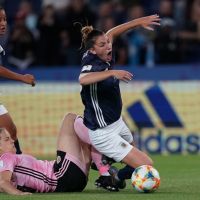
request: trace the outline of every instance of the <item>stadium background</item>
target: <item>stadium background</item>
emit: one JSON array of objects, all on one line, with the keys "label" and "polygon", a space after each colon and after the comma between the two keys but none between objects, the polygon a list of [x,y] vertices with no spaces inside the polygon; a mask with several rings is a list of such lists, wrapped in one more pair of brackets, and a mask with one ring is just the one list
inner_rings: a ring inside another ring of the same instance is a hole
[{"label": "stadium background", "polygon": [[[170,68],[151,69],[151,74],[145,73],[139,69],[132,69],[135,75],[135,80],[127,84],[121,84],[123,103],[123,117],[132,131],[135,135],[135,139],[141,149],[153,153],[161,153],[165,154],[174,153],[195,153],[199,154],[200,150],[200,126],[199,122],[200,116],[200,86],[199,75],[196,70],[192,71],[191,66],[189,74],[187,71],[187,76],[192,78],[185,78],[182,81],[180,77],[184,74],[182,69],[178,68],[177,71]],[[38,79],[36,87],[32,88],[30,86],[17,83],[3,83],[0,88],[2,93],[1,100],[6,106],[13,117],[18,129],[18,133],[23,151],[27,153],[32,153],[38,156],[50,156],[55,154],[56,136],[58,132],[61,121],[65,113],[72,112],[82,115],[83,111],[83,107],[79,96],[80,86],[74,78],[78,76],[79,69],[65,69],[57,68],[55,73],[62,74],[57,80],[54,70],[49,71],[44,77],[40,77],[41,69],[30,70]],[[170,105],[173,111],[181,124],[178,124],[168,112],[168,108],[165,104],[159,105],[160,97],[158,96],[157,103],[161,108],[161,115],[158,113],[145,92],[156,87],[161,88],[153,93],[156,97],[161,90],[164,95],[165,99]],[[140,103],[150,119],[152,124],[149,124],[148,120],[144,118],[139,107],[137,107],[138,102]],[[73,74],[73,77],[68,77],[69,74]],[[158,136],[162,130],[162,136]],[[171,81],[172,72],[174,77]],[[164,119],[162,119],[162,114],[164,114]],[[162,76],[161,80],[158,79]]]},{"label": "stadium background", "polygon": [[[128,33],[115,42],[117,66],[121,69],[126,69],[134,73],[135,78],[130,84],[121,84],[124,108],[123,109],[123,117],[134,134],[137,145],[143,150],[152,153],[160,153],[165,154],[178,153],[187,154],[185,153],[200,154],[200,65],[200,47],[199,36],[200,4],[199,0],[177,0],[173,1],[165,0],[150,1],[146,0],[120,1],[77,0],[73,1],[68,0],[58,1],[42,0],[19,1],[1,0],[1,4],[5,7],[8,17],[9,28],[6,37],[0,39],[3,46],[7,52],[3,62],[9,68],[21,73],[33,73],[37,80],[36,87],[32,88],[22,84],[1,79],[1,102],[7,107],[17,126],[19,139],[24,152],[40,156],[50,156],[55,154],[56,137],[61,120],[65,113],[72,112],[82,115],[83,109],[79,94],[80,88],[78,81],[80,66],[80,36],[77,32],[77,27],[73,27],[73,22],[78,21],[84,24],[86,18],[92,24],[104,30],[127,20],[157,12],[162,18],[162,25],[153,34],[140,29]],[[53,23],[48,24],[44,15]]]}]

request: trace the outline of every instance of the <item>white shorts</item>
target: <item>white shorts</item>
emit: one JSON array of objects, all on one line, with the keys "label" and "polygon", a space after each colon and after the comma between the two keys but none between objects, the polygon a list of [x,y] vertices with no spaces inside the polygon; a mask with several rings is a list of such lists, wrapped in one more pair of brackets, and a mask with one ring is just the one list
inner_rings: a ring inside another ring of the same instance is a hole
[{"label": "white shorts", "polygon": [[122,160],[129,153],[133,147],[130,143],[134,142],[133,141],[133,136],[127,126],[122,119],[121,117],[119,120],[106,127],[98,129],[94,131],[93,130],[89,130],[89,136],[91,141],[93,145],[98,151],[107,156],[111,158],[112,158],[118,162]]},{"label": "white shorts", "polygon": [[0,115],[2,115],[8,113],[7,109],[2,105],[0,105]]}]

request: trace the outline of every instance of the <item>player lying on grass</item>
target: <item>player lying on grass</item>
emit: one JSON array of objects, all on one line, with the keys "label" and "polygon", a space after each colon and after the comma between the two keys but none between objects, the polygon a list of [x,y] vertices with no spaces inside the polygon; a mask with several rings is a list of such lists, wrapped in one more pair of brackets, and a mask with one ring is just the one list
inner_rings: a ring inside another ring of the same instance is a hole
[{"label": "player lying on grass", "polygon": [[91,162],[90,145],[84,143],[79,139],[75,133],[73,126],[76,115],[72,114],[67,114],[64,118],[59,131],[57,142],[57,159],[50,161],[42,160],[38,160],[34,157],[29,155],[23,154],[16,154],[16,151],[13,140],[8,132],[5,128],[0,128],[0,191],[10,194],[17,195],[23,195],[30,194],[33,192],[81,192],[85,187],[87,183],[89,170]]}]

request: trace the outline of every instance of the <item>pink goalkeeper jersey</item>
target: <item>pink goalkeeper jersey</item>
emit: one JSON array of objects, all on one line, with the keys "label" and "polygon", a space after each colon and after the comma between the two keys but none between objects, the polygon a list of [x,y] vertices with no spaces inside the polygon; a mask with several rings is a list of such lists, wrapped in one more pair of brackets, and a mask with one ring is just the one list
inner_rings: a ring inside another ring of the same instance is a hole
[{"label": "pink goalkeeper jersey", "polygon": [[55,161],[46,161],[38,160],[35,158],[29,155],[23,154],[19,155],[10,153],[4,153],[0,158],[0,172],[5,171],[7,170],[12,172],[13,173],[12,178],[12,183],[16,186],[23,186],[28,187],[33,189],[37,192],[52,192],[56,189],[57,183],[57,179],[53,171],[53,165]]}]

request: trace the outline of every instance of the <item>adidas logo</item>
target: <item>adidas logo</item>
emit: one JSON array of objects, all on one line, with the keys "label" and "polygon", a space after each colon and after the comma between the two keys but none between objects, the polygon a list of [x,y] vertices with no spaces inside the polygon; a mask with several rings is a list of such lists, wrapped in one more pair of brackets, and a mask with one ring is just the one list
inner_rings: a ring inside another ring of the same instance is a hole
[{"label": "adidas logo", "polygon": [[[169,128],[173,128],[178,127],[176,128],[180,128],[184,127],[179,117],[175,111],[172,105],[166,97],[164,93],[158,85],[156,85],[152,87],[145,91],[145,94],[150,103],[164,125],[164,126]],[[144,106],[141,101],[137,101],[127,108],[129,114],[134,121],[137,127],[140,128],[154,128],[155,124],[152,122],[151,117],[146,110]]]}]

